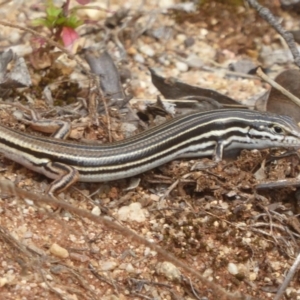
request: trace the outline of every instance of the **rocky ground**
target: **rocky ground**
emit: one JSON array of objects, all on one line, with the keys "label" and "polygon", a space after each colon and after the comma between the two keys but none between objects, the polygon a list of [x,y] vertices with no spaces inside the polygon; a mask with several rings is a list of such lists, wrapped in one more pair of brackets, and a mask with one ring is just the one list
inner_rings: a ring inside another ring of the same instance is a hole
[{"label": "rocky ground", "polygon": [[[263,181],[274,182],[283,179],[297,179],[299,171],[299,157],[295,155],[274,159],[285,151],[284,150],[244,151],[237,158],[226,160],[208,169],[202,166],[210,163],[209,159],[177,160],[134,178],[99,184],[79,183],[59,195],[59,200],[86,211],[97,217],[104,217],[154,243],[198,273],[202,279],[170,262],[161,253],[140,242],[130,239],[126,233],[112,229],[73,212],[47,204],[38,204],[29,198],[22,199],[1,193],[0,205],[0,293],[3,299],[216,299],[217,286],[225,290],[217,295],[221,299],[235,299],[228,294],[235,292],[250,296],[259,299],[273,299],[298,253],[300,228],[298,198],[295,186],[259,190],[254,187]],[[46,119],[62,118],[72,122],[71,138],[81,141],[99,140],[104,143],[122,139],[148,127],[165,121],[172,115],[188,111],[183,100],[180,107],[167,104],[168,116],[159,114],[155,102],[160,93],[152,82],[149,67],[172,83],[177,80],[206,89],[212,89],[245,105],[254,106],[270,88],[257,75],[247,72],[260,64],[272,78],[282,70],[295,67],[283,39],[249,7],[222,4],[207,0],[200,8],[191,3],[164,0],[142,3],[127,1],[125,5],[117,1],[106,3],[95,1],[89,4],[103,8],[79,11],[79,17],[89,21],[78,29],[80,38],[73,50],[85,67],[89,69],[81,49],[92,46],[98,51],[107,50],[118,68],[126,95],[133,95],[126,109],[114,105],[102,110],[98,114],[91,110],[91,93],[96,85],[74,58],[51,49],[40,59],[32,54],[34,42],[32,33],[1,24],[1,51],[10,49],[25,60],[28,70],[25,76],[31,85],[22,89],[6,88],[0,108],[1,124],[36,134],[28,125],[18,121],[30,108]],[[4,158],[0,158],[1,176],[23,190],[41,195],[52,181]],[[30,1],[12,1],[1,5],[0,18],[22,28],[30,28],[30,20],[44,16],[43,7]],[[281,10],[278,1],[272,1],[270,8],[287,30],[297,30],[297,16]],[[286,299],[300,299],[300,286],[296,275],[284,293]],[[126,8],[125,18],[113,25],[108,26],[107,19],[121,8]],[[50,35],[45,28],[38,28],[39,33]]]}]

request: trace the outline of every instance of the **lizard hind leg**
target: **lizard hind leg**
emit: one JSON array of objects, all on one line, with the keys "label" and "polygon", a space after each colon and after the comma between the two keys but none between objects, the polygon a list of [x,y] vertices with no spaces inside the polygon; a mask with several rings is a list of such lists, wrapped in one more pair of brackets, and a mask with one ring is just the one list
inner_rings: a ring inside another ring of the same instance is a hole
[{"label": "lizard hind leg", "polygon": [[78,170],[71,166],[56,162],[49,162],[46,166],[48,172],[51,172],[57,175],[57,178],[54,180],[46,191],[46,193],[52,196],[54,195],[52,194],[58,194],[65,190],[79,180],[79,174]]}]

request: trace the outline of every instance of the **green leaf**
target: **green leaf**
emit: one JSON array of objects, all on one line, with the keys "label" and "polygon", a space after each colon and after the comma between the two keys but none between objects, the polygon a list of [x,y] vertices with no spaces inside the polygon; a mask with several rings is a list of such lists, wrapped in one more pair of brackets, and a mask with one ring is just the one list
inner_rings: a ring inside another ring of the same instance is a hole
[{"label": "green leaf", "polygon": [[47,18],[50,17],[55,18],[59,16],[61,13],[62,15],[62,8],[58,8],[54,6],[51,6],[46,9]]},{"label": "green leaf", "polygon": [[61,17],[55,20],[57,21],[55,23],[58,25],[65,25],[67,21],[67,18],[63,16]]},{"label": "green leaf", "polygon": [[46,20],[51,23],[56,22],[57,18],[58,17],[51,16],[47,16]]},{"label": "green leaf", "polygon": [[44,26],[48,27],[47,20],[42,18],[38,19],[36,19],[32,20],[32,26]]},{"label": "green leaf", "polygon": [[74,29],[78,27],[84,23],[75,16],[76,15],[71,15],[71,16],[67,18],[65,25],[66,26]]}]

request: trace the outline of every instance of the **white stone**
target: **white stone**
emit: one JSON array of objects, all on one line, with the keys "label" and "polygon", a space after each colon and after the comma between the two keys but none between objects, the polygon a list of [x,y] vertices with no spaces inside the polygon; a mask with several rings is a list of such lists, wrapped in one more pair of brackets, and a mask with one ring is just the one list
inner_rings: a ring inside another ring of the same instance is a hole
[{"label": "white stone", "polygon": [[221,208],[225,210],[229,208],[229,206],[228,202],[220,202],[220,204]]},{"label": "white stone", "polygon": [[9,41],[13,44],[15,44],[20,41],[21,36],[19,32],[13,31],[12,30],[10,35],[8,35]]},{"label": "white stone", "polygon": [[165,276],[168,279],[172,281],[177,280],[175,281],[180,281],[181,279],[181,274],[179,270],[178,270],[176,266],[169,262],[163,262],[157,264],[156,269],[157,274]]},{"label": "white stone", "polygon": [[186,39],[187,38],[186,35],[182,34],[178,34],[176,37],[176,39],[178,42],[183,43]]},{"label": "white stone", "polygon": [[48,280],[53,281],[53,277],[49,274],[47,274],[46,277]]},{"label": "white stone", "polygon": [[91,212],[92,214],[96,216],[100,216],[101,212],[100,208],[98,207],[100,206],[94,206],[94,207]]},{"label": "white stone", "polygon": [[151,251],[152,250],[148,247],[146,247],[144,251],[144,256],[146,256],[150,255]]},{"label": "white stone", "polygon": [[145,44],[146,45],[142,45],[139,50],[144,54],[150,57],[153,57],[155,55],[155,51],[150,46]]},{"label": "white stone", "polygon": [[102,271],[110,271],[116,268],[117,264],[116,262],[112,261],[105,261],[107,262],[102,262],[100,263],[100,267]]},{"label": "white stone", "polygon": [[6,277],[2,277],[1,279],[0,277],[0,287],[1,287],[5,286],[8,282],[8,279]]},{"label": "white stone", "polygon": [[[297,293],[296,289],[292,287],[287,287],[285,293],[287,297],[288,295],[288,297],[293,293]],[[299,291],[298,292],[299,294]]]},{"label": "white stone", "polygon": [[137,53],[138,54],[134,55],[134,60],[139,63],[144,64],[145,63],[145,59],[144,58],[141,54]]},{"label": "white stone", "polygon": [[163,0],[159,1],[156,3],[160,6],[159,7],[163,8],[168,7],[175,5],[175,1],[173,0]]},{"label": "white stone", "polygon": [[237,265],[233,263],[229,263],[228,266],[228,272],[233,275],[234,275],[238,274],[238,270]]},{"label": "white stone", "polygon": [[203,273],[203,277],[206,278],[210,277],[213,273],[213,270],[210,268],[206,269]]},{"label": "white stone", "polygon": [[216,220],[213,224],[215,228],[218,228],[219,226],[219,222],[217,221]]},{"label": "white stone", "polygon": [[251,281],[255,281],[257,277],[257,274],[253,272],[252,271],[249,275],[249,280]]},{"label": "white stone", "polygon": [[169,66],[171,63],[167,56],[166,55],[162,55],[158,57],[158,62],[166,66]]},{"label": "white stone", "polygon": [[129,273],[134,273],[135,271],[135,269],[131,263],[128,263],[125,270]]},{"label": "white stone", "polygon": [[187,64],[183,62],[179,61],[178,60],[175,64],[175,65],[178,71],[179,70],[180,72],[184,72],[188,71],[188,67],[189,68]]},{"label": "white stone", "polygon": [[278,261],[270,261],[269,263],[274,271],[279,271],[282,267],[282,263]]},{"label": "white stone", "polygon": [[143,222],[145,221],[147,216],[148,216],[148,212],[147,210],[142,208],[140,203],[136,202],[137,203],[132,203],[128,206],[124,206],[119,209],[118,212],[118,216],[119,220],[124,221],[126,221],[131,220],[129,221]]},{"label": "white stone", "polygon": [[27,205],[32,205],[30,206],[34,205],[34,202],[32,200],[25,198],[24,200]]},{"label": "white stone", "polygon": [[202,27],[199,31],[199,35],[203,37],[205,37],[209,32],[207,29],[203,28]]}]

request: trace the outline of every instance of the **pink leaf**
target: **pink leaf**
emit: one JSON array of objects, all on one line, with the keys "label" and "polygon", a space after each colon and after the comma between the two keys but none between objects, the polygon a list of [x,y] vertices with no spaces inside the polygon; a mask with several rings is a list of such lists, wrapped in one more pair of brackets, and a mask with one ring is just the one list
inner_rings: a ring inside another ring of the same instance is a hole
[{"label": "pink leaf", "polygon": [[86,4],[90,3],[90,0],[75,0],[81,5],[86,5]]},{"label": "pink leaf", "polygon": [[64,45],[67,49],[72,50],[72,47],[74,43],[79,37],[78,33],[72,28],[68,27],[63,27],[61,34],[61,37]]}]

